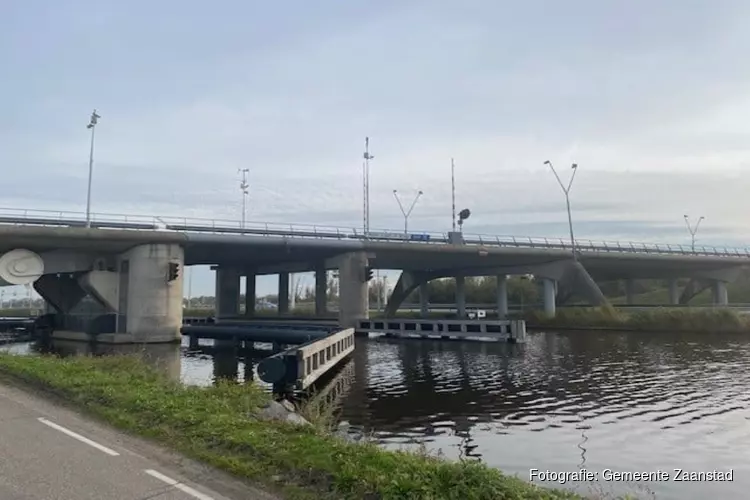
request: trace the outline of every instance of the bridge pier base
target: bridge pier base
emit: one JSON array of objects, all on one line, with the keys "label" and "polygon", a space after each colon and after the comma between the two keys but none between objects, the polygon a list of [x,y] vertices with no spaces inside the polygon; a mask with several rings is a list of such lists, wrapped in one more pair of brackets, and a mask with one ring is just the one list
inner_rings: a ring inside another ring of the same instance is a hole
[{"label": "bridge pier base", "polygon": [[635,289],[635,280],[631,279],[627,279],[625,282],[625,286],[626,304],[631,305],[634,303]]},{"label": "bridge pier base", "polygon": [[429,313],[429,290],[428,283],[424,282],[419,285],[420,311],[421,317],[427,317]]},{"label": "bridge pier base", "polygon": [[678,288],[678,284],[676,279],[670,279],[668,283],[668,300],[670,305],[678,305],[680,300],[680,293]]},{"label": "bridge pier base", "polygon": [[255,315],[256,301],[256,274],[252,271],[246,271],[245,292],[245,306],[244,315],[247,317],[251,317]]},{"label": "bridge pier base", "polygon": [[[184,256],[182,247],[175,244],[152,244],[135,247],[121,256],[120,262],[129,261],[129,271],[127,275],[121,271],[119,282],[119,302],[120,312],[124,308],[126,312],[126,333],[132,335],[134,342],[152,342],[179,341],[182,323],[183,301]],[[168,277],[170,264],[176,264],[178,272],[176,279],[170,281]]]},{"label": "bridge pier base", "polygon": [[713,298],[713,302],[715,306],[724,306],[728,305],[728,294],[726,286],[726,282],[717,280],[712,283]]},{"label": "bridge pier base", "polygon": [[455,286],[456,284],[455,293],[455,298],[458,316],[460,318],[466,318],[466,300],[465,275],[457,275],[455,278]]},{"label": "bridge pier base", "polygon": [[[217,319],[231,317],[239,315],[240,281],[240,272],[238,269],[224,266],[217,266],[216,272],[215,311]],[[218,348],[226,348],[234,346],[234,340],[214,340],[214,346]]]},{"label": "bridge pier base", "polygon": [[284,315],[289,313],[289,287],[290,277],[288,272],[280,272],[278,276],[278,305],[277,309],[279,315]]},{"label": "bridge pier base", "polygon": [[315,315],[319,317],[325,316],[327,313],[327,277],[328,279],[327,271],[324,265],[317,265],[315,269]]},{"label": "bridge pier base", "polygon": [[556,284],[554,280],[547,278],[542,278],[543,285],[543,289],[544,311],[547,315],[552,316],[556,315],[556,305],[555,301],[556,289]]},{"label": "bridge pier base", "polygon": [[240,273],[238,269],[222,266],[218,266],[216,270],[215,310],[217,320],[218,319],[236,316],[239,314],[240,278]]},{"label": "bridge pier base", "polygon": [[508,305],[507,282],[507,275],[501,274],[496,276],[497,289],[496,287],[497,314],[499,319],[504,319],[508,314]]},{"label": "bridge pier base", "polygon": [[368,284],[365,276],[368,260],[366,252],[354,252],[340,256],[339,271],[339,321],[341,328],[356,328],[358,320],[369,319],[369,307]]}]

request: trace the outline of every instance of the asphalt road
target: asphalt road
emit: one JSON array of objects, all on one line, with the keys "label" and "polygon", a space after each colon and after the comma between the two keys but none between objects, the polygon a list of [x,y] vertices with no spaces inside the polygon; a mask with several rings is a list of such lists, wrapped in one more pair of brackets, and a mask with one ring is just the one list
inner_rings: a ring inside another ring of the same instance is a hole
[{"label": "asphalt road", "polygon": [[276,498],[256,490],[224,474],[186,459],[139,439],[128,436],[85,418],[75,412],[0,381],[0,500],[272,500]]}]

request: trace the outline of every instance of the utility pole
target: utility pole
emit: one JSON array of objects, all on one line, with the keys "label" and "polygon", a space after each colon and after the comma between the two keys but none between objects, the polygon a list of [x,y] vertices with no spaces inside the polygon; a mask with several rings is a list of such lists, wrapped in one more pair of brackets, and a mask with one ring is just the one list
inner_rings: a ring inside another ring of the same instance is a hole
[{"label": "utility pole", "polygon": [[369,153],[369,137],[365,137],[365,151],[363,155],[364,159],[363,168],[363,191],[364,205],[363,210],[364,226],[363,228],[365,237],[369,236],[370,224],[370,204],[369,193],[370,189],[369,182],[369,161],[375,158]]},{"label": "utility pole", "polygon": [[249,185],[247,181],[248,167],[243,169],[238,169],[238,173],[242,173],[242,179],[240,183],[240,187],[242,192],[242,207],[241,224],[241,228],[244,229],[246,222],[246,212],[247,198],[249,193],[248,189]]},{"label": "utility pole", "polygon": [[455,159],[451,158],[451,172],[452,194],[452,231],[455,232],[456,230],[456,220],[455,185],[455,167],[454,160]]},{"label": "utility pole", "polygon": [[97,114],[96,109],[94,109],[90,118],[90,122],[86,127],[91,130],[89,165],[87,194],[86,217],[86,228],[91,228],[91,202],[92,180],[93,173],[94,153],[95,130],[98,120],[101,116]]},{"label": "utility pole", "polygon": [[694,228],[690,224],[688,215],[684,215],[684,219],[686,223],[688,230],[691,235],[691,250],[694,254],[695,250],[695,237],[701,222],[706,217],[700,216]]},{"label": "utility pole", "polygon": [[562,182],[550,160],[543,162],[550,167],[565,195],[571,243],[573,257],[577,262],[577,255],[573,230],[570,201],[569,195],[578,166],[575,162],[570,166],[573,171],[567,187]]}]

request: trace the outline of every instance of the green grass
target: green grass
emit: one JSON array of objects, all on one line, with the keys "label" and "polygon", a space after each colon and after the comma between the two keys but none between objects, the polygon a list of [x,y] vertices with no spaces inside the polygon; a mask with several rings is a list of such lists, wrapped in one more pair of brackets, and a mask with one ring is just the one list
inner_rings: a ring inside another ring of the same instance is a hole
[{"label": "green grass", "polygon": [[21,381],[27,386],[49,390],[70,403],[118,427],[153,440],[283,494],[287,498],[475,500],[582,498],[572,493],[541,488],[476,462],[451,462],[418,453],[385,451],[370,443],[353,444],[334,438],[321,426],[293,427],[286,424],[266,422],[256,418],[257,410],[270,396],[257,386],[223,383],[210,388],[188,387],[170,381],[132,356],[58,358],[50,356],[16,356],[0,353],[0,371]]},{"label": "green grass", "polygon": [[626,330],[725,333],[750,333],[750,318],[729,309],[717,308],[677,308],[661,307],[647,310],[625,311],[612,308],[576,308],[558,308],[555,316],[551,317],[542,312],[534,311],[521,315],[530,326],[572,328],[616,328]]}]

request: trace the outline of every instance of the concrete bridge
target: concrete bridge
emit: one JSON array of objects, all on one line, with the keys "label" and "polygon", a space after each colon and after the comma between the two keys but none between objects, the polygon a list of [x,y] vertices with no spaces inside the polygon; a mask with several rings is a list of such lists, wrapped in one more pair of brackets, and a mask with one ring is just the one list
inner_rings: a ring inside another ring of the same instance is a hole
[{"label": "concrete bridge", "polygon": [[[316,315],[326,315],[327,271],[334,269],[339,272],[340,290],[339,322],[343,328],[353,327],[368,315],[368,270],[393,269],[402,271],[385,311],[391,316],[415,289],[421,292],[421,309],[427,310],[426,284],[433,279],[453,276],[457,282],[456,307],[461,316],[466,310],[464,279],[468,276],[497,276],[497,311],[501,316],[508,313],[506,276],[530,273],[543,282],[545,311],[554,315],[555,304],[567,296],[580,295],[596,306],[607,302],[595,282],[622,278],[628,283],[645,278],[671,279],[670,303],[684,303],[707,287],[713,288],[715,305],[727,305],[726,283],[733,281],[750,261],[750,253],[745,249],[705,247],[688,248],[680,245],[576,241],[576,260],[569,244],[557,239],[506,237],[452,233],[419,233],[410,235],[389,231],[373,231],[366,235],[355,229],[314,226],[258,224],[249,223],[242,229],[237,222],[95,214],[90,228],[86,228],[83,214],[0,210],[0,285],[32,284],[59,315],[58,335],[70,338],[88,338],[75,332],[98,333],[99,342],[170,342],[178,337],[182,319],[183,265],[213,265],[217,272],[216,292],[218,317],[230,317],[239,314],[240,276],[246,276],[246,315],[254,314],[256,275],[279,274],[279,314],[289,312],[289,272],[316,272]],[[86,306],[99,313],[98,319],[84,323],[75,322],[76,313]],[[676,279],[691,278],[687,287],[680,292]]]}]

